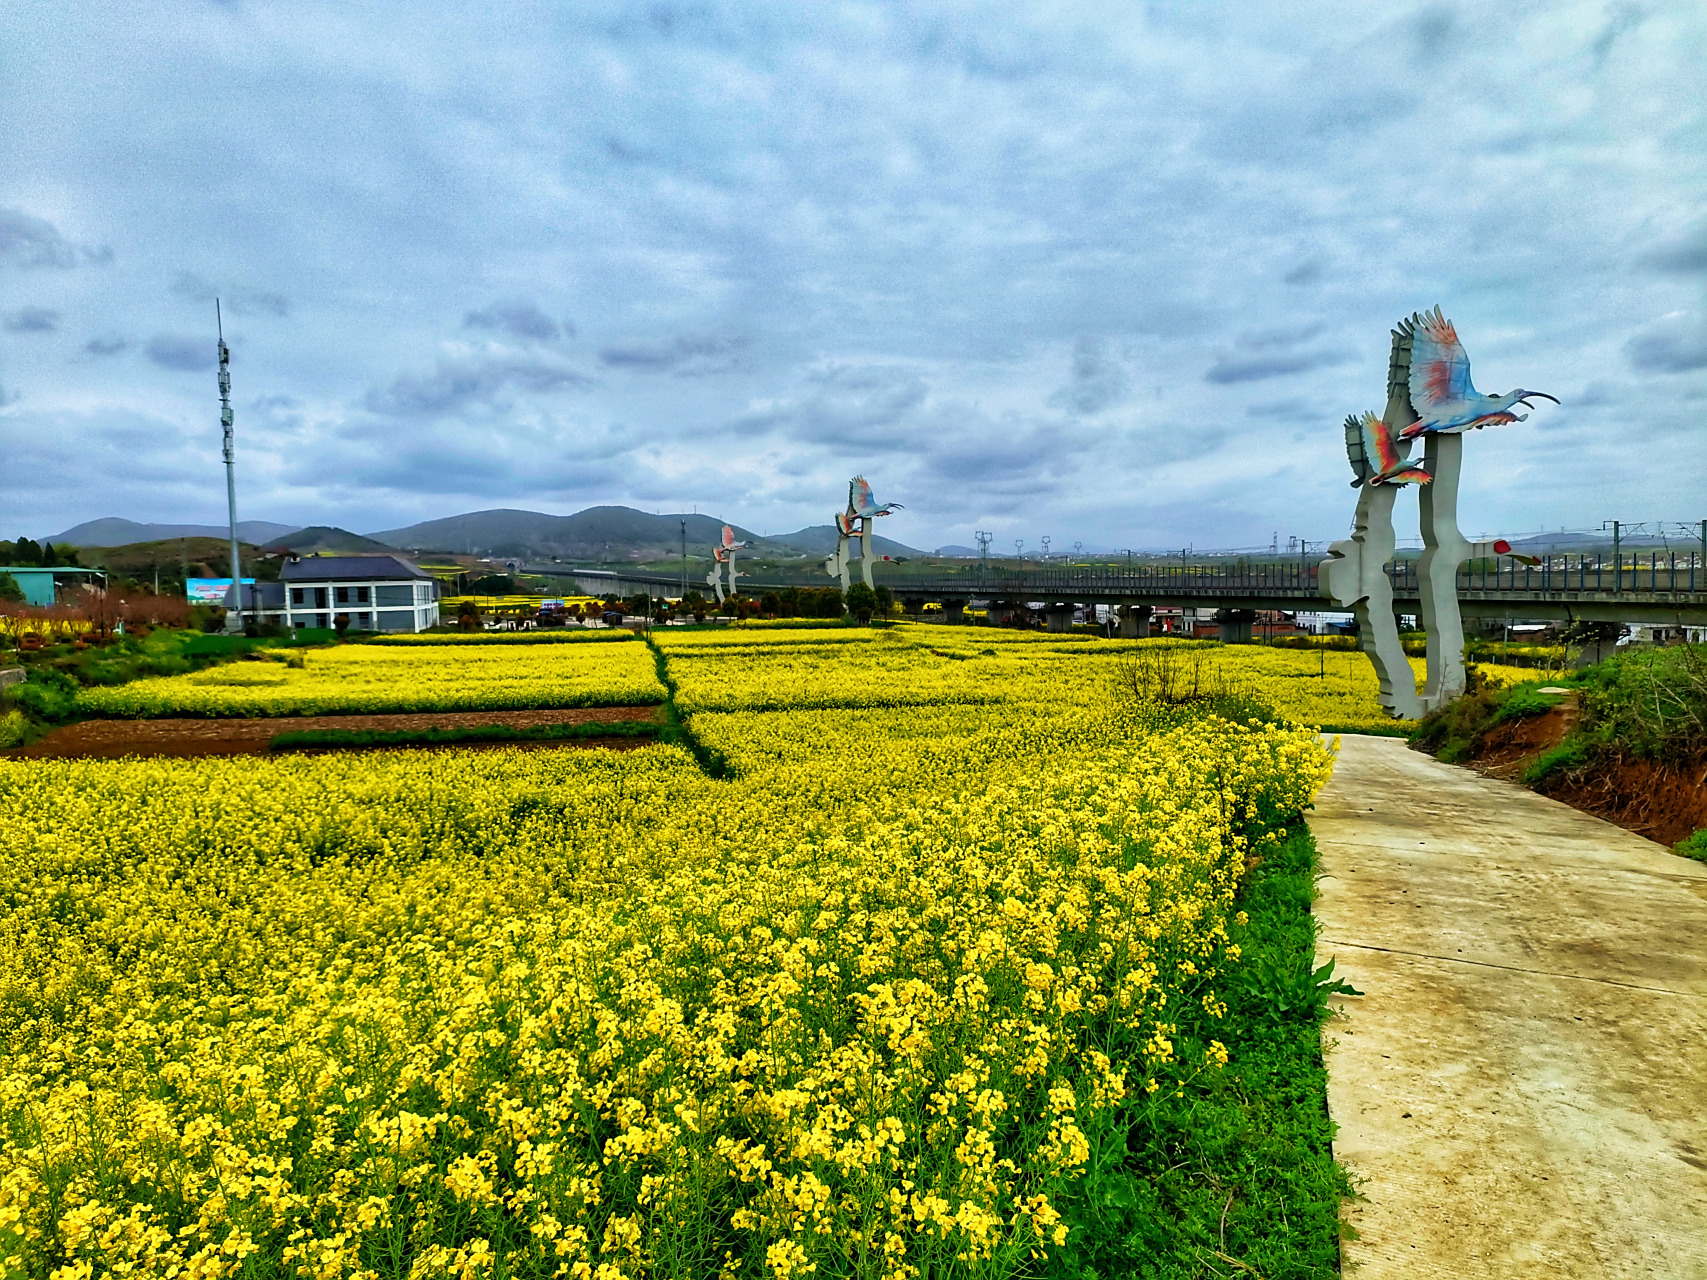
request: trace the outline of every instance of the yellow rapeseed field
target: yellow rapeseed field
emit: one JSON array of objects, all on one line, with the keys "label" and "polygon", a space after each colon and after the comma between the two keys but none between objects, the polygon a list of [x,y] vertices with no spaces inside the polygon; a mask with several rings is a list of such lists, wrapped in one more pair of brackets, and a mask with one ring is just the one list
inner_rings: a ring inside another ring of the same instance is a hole
[{"label": "yellow rapeseed field", "polygon": [[435,645],[409,649],[378,645],[347,645],[303,652],[301,669],[277,661],[233,663],[179,676],[149,678],[117,687],[88,689],[78,696],[85,714],[113,716],[278,716],[472,709],[657,704],[665,699],[651,651],[637,639],[615,644]]},{"label": "yellow rapeseed field", "polygon": [[[670,679],[705,705],[716,687],[746,691],[687,724],[725,776],[711,777],[685,749],[386,752],[300,757],[0,763],[0,1035],[0,1274],[74,1280],[99,1274],[500,1277],[1017,1275],[1065,1241],[1059,1205],[1122,1097],[1190,1085],[1228,1062],[1221,1043],[1183,1037],[1174,1014],[1185,1003],[1220,1018],[1236,880],[1262,822],[1307,806],[1331,765],[1314,731],[1146,711],[1110,700],[1111,660],[1049,652],[997,660],[941,658],[909,636],[842,645],[856,676],[895,682],[894,701],[849,709],[834,700],[852,687],[814,645],[670,656]],[[645,645],[497,647],[516,685],[539,679],[535,656],[585,651],[618,683]],[[426,690],[449,680],[440,651],[391,651]],[[362,659],[307,671],[327,688],[374,671]],[[968,696],[967,669],[998,683],[995,701]],[[902,706],[909,680],[942,701]]]}]

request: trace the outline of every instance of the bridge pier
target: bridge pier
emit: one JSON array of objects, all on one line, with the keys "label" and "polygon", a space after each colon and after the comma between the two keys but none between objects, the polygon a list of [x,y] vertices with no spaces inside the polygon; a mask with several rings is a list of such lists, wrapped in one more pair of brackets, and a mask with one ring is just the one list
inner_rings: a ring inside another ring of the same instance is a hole
[{"label": "bridge pier", "polygon": [[941,603],[945,622],[952,624],[962,624],[966,622],[966,599],[943,599]]},{"label": "bridge pier", "polygon": [[917,596],[904,596],[901,601],[904,615],[917,618],[922,616],[926,602],[925,598]]},{"label": "bridge pier", "polygon": [[1074,605],[1070,603],[1055,602],[1047,605],[1045,611],[1047,632],[1060,634],[1069,632],[1074,611]]},{"label": "bridge pier", "polygon": [[1220,638],[1223,643],[1234,644],[1250,644],[1252,640],[1252,628],[1256,615],[1254,610],[1242,609],[1220,609],[1215,616],[1220,628]]},{"label": "bridge pier", "polygon": [[1148,605],[1122,604],[1118,610],[1118,637],[1122,639],[1133,639],[1148,638],[1151,633],[1151,622],[1155,607]]}]

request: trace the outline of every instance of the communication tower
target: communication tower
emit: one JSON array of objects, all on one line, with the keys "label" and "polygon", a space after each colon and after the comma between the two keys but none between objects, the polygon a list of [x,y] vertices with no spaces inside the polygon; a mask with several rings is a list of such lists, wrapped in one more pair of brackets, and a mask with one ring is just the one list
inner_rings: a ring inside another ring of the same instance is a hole
[{"label": "communication tower", "polygon": [[234,417],[230,399],[231,382],[229,349],[223,338],[222,316],[219,302],[216,297],[216,325],[218,333],[218,383],[220,395],[223,442],[223,458],[227,476],[229,535],[233,608],[227,616],[227,631],[241,632],[244,627],[239,545],[237,527],[234,472]]}]

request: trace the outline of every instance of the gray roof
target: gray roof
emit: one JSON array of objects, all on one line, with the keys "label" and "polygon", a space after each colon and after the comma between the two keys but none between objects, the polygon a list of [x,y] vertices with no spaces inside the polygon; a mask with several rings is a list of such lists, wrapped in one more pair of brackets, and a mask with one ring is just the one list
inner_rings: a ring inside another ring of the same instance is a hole
[{"label": "gray roof", "polygon": [[286,562],[280,569],[280,580],[287,582],[322,581],[391,581],[406,579],[432,581],[431,575],[405,560],[393,556],[373,555],[369,556],[314,556]]}]

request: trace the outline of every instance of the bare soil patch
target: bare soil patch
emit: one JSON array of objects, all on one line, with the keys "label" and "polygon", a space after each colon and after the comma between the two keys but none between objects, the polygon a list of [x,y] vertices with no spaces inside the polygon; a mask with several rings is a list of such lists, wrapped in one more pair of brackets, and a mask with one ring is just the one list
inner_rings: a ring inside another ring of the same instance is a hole
[{"label": "bare soil patch", "polygon": [[1542,794],[1595,814],[1658,843],[1671,847],[1707,825],[1707,758],[1684,762],[1627,759],[1614,762],[1599,762],[1580,770],[1563,770],[1544,779],[1534,788]]},{"label": "bare soil patch", "polygon": [[[321,730],[360,731],[409,731],[499,725],[522,729],[546,726],[662,720],[663,708],[652,706],[522,710],[510,710],[238,719],[186,719],[90,720],[60,728],[35,743],[3,755],[20,758],[119,758],[127,756],[160,756],[181,757],[267,753],[271,739],[279,733]],[[638,746],[643,740],[590,738],[543,743],[539,746]],[[519,746],[525,743],[458,744],[458,750],[481,746]]]},{"label": "bare soil patch", "polygon": [[1484,775],[1511,780],[1520,780],[1524,771],[1533,760],[1562,741],[1576,723],[1576,707],[1574,698],[1543,715],[1523,717],[1496,725],[1482,737],[1470,765]]},{"label": "bare soil patch", "polygon": [[[1664,761],[1631,758],[1615,761],[1599,758],[1580,768],[1556,770],[1532,787],[1539,793],[1605,819],[1656,842],[1671,846],[1707,825],[1707,759]],[[1576,724],[1577,710],[1574,696],[1544,715],[1523,717],[1494,726],[1482,738],[1467,766],[1486,776],[1521,782],[1526,768],[1546,752],[1561,743]]]}]

